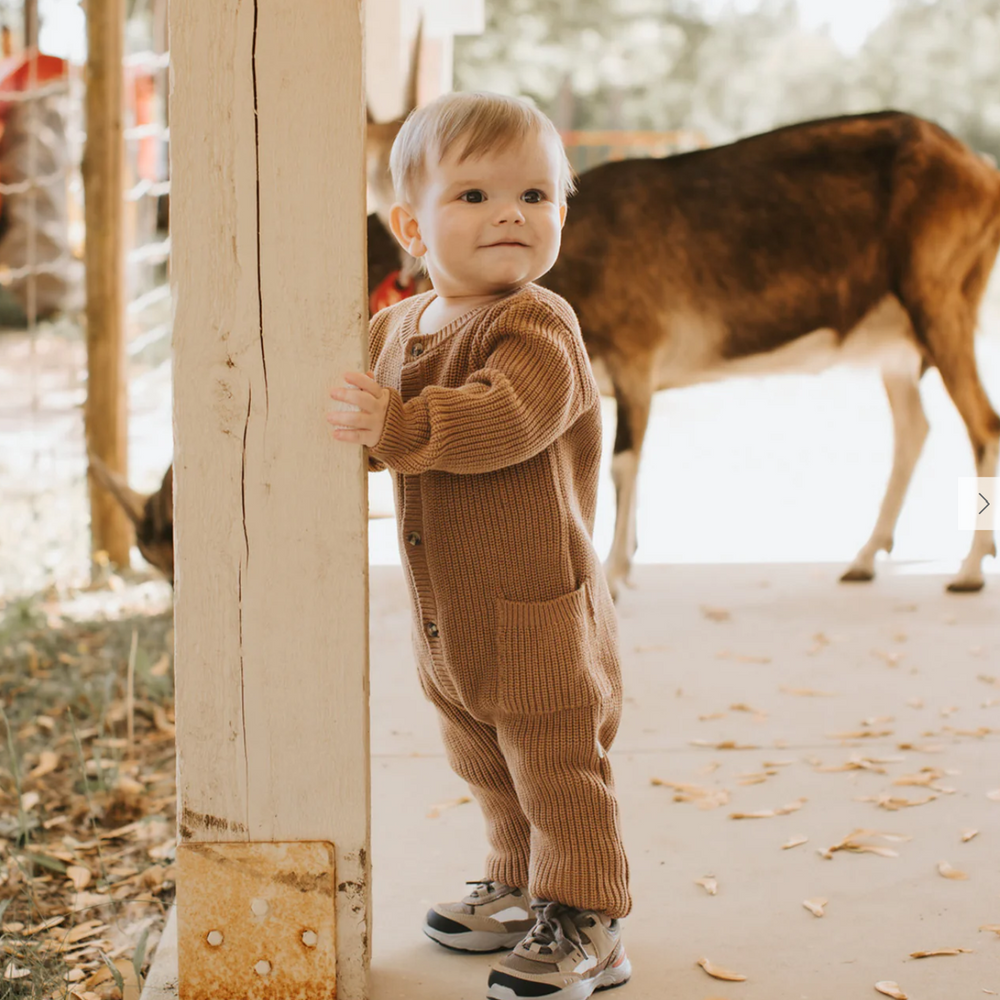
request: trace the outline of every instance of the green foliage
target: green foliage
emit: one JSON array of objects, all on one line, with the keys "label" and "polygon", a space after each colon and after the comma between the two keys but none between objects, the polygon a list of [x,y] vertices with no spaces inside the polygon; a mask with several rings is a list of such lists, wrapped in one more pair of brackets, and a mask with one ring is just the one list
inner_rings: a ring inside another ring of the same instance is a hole
[{"label": "green foliage", "polygon": [[1000,155],[1000,4],[995,0],[900,0],[858,53],[842,52],[826,30],[804,27],[795,0],[763,0],[751,9],[731,3],[709,15],[706,5],[686,0],[487,0],[488,23],[484,35],[455,39],[455,87],[464,90],[482,89],[529,96],[563,128],[700,129],[712,143],[726,141],[795,121],[888,108],[910,111],[939,122],[978,149]]}]

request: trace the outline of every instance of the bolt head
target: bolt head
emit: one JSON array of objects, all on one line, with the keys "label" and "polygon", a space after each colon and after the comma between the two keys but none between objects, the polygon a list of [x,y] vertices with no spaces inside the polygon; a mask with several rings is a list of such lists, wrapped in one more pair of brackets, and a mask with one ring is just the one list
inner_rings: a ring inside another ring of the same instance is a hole
[{"label": "bolt head", "polygon": [[318,943],[318,934],[312,930],[304,930],[301,936],[302,942],[306,947],[315,948]]},{"label": "bolt head", "polygon": [[224,936],[219,930],[213,930],[208,933],[206,940],[208,944],[213,947],[218,947],[222,945],[224,941]]},{"label": "bolt head", "polygon": [[261,976],[266,976],[271,972],[272,968],[271,963],[266,960],[261,960],[256,963],[254,967],[256,973]]},{"label": "bolt head", "polygon": [[261,917],[266,916],[269,911],[269,906],[266,900],[262,899],[254,899],[251,904],[251,909],[254,915]]}]

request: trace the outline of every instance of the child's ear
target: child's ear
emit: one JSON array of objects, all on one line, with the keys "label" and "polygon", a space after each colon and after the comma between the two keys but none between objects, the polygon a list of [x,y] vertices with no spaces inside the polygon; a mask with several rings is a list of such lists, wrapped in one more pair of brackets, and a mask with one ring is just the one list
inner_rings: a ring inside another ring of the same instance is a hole
[{"label": "child's ear", "polygon": [[560,206],[559,210],[560,222],[561,229],[565,224],[567,213],[568,206],[564,201]]},{"label": "child's ear", "polygon": [[390,210],[390,227],[393,235],[399,244],[413,257],[421,257],[427,252],[427,248],[420,237],[419,223],[408,205],[401,203],[395,203]]}]

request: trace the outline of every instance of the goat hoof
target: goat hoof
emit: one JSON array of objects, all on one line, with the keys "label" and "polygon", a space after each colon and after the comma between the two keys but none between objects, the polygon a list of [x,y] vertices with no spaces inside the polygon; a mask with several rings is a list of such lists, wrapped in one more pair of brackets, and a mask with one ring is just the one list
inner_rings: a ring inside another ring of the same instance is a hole
[{"label": "goat hoof", "polygon": [[852,567],[845,572],[840,578],[840,582],[846,583],[861,582],[869,582],[873,580],[875,575],[873,571],[862,568]]},{"label": "goat hoof", "polygon": [[985,585],[984,579],[975,580],[977,579],[965,580],[959,579],[948,584],[946,590],[951,593],[975,593],[981,591]]}]

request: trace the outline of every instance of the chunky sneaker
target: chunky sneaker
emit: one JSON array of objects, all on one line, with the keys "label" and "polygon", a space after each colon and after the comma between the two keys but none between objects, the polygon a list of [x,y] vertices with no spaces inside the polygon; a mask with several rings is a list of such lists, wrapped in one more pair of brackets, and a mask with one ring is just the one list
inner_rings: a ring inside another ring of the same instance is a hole
[{"label": "chunky sneaker", "polygon": [[460,902],[437,904],[427,912],[423,929],[426,935],[446,948],[469,952],[487,952],[512,949],[535,923],[531,910],[528,891],[507,886],[493,881],[467,882],[475,888]]},{"label": "chunky sneaker", "polygon": [[491,1000],[518,1000],[543,997],[547,1000],[585,1000],[594,992],[622,985],[631,977],[631,966],[621,942],[619,921],[593,911],[580,910],[544,900],[534,900],[531,905],[537,917],[534,926],[510,954],[496,963],[489,976],[487,997]]}]

